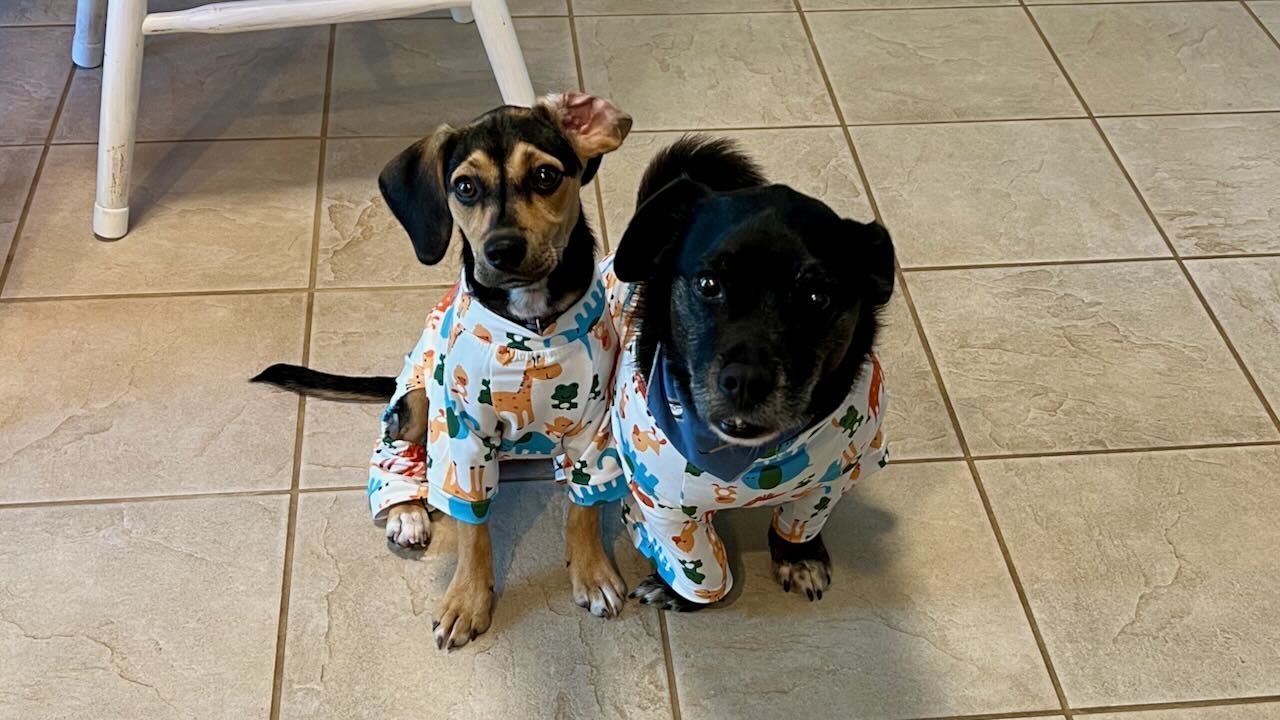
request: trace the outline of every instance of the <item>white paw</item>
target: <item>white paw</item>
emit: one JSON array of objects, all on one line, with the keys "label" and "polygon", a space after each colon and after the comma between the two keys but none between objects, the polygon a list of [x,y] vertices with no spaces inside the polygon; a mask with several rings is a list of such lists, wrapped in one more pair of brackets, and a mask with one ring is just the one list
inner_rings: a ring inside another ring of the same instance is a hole
[{"label": "white paw", "polygon": [[393,506],[389,509],[386,526],[386,539],[404,548],[426,546],[431,539],[430,520],[427,508],[419,501],[411,501]]},{"label": "white paw", "polygon": [[806,595],[810,601],[822,599],[823,593],[831,584],[831,574],[829,566],[819,559],[807,559],[805,560],[774,562],[775,577],[787,593],[793,591]]}]

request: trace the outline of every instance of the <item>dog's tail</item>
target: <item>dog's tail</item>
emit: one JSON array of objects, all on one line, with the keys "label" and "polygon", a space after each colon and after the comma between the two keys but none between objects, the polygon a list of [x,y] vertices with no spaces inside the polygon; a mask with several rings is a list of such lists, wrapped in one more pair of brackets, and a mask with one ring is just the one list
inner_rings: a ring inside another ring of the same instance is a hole
[{"label": "dog's tail", "polygon": [[348,402],[388,402],[396,390],[396,379],[388,376],[345,376],[321,372],[300,366],[287,364],[273,364],[249,381],[268,384],[309,397]]},{"label": "dog's tail", "polygon": [[765,185],[767,181],[758,165],[732,140],[701,135],[686,135],[657,154],[649,164],[640,183],[637,198],[637,207],[668,184],[682,176],[686,176],[716,191],[729,191]]}]

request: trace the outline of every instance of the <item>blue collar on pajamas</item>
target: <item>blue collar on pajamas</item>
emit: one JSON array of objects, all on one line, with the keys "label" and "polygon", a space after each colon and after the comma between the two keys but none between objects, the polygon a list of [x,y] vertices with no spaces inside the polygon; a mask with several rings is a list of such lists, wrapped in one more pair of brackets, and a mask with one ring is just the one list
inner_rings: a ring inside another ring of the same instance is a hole
[{"label": "blue collar on pajamas", "polygon": [[657,426],[676,450],[692,465],[717,477],[727,479],[740,477],[758,459],[776,454],[779,447],[791,442],[800,432],[784,433],[784,439],[766,446],[748,447],[728,443],[711,429],[708,424],[696,416],[695,405],[670,367],[666,356],[660,346],[655,355],[653,369],[647,384],[647,406]]}]

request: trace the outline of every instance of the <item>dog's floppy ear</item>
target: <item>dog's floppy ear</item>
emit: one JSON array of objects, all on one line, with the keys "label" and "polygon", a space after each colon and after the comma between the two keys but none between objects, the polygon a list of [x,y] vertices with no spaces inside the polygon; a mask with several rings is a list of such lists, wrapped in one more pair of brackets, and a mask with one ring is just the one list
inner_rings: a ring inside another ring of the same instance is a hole
[{"label": "dog's floppy ear", "polygon": [[617,149],[629,133],[633,123],[631,116],[620,109],[608,100],[583,93],[570,92],[548,95],[538,100],[539,104],[548,110],[564,132],[575,152],[585,165],[582,183],[588,182],[595,173],[601,156]]},{"label": "dog's floppy ear", "polygon": [[408,233],[419,261],[426,265],[434,265],[444,257],[453,231],[453,220],[448,206],[444,175],[444,163],[453,146],[454,130],[443,124],[432,135],[409,146],[386,165],[379,176],[379,186],[381,193],[392,213]]},{"label": "dog's floppy ear", "polygon": [[877,306],[886,304],[892,295],[895,283],[895,253],[891,238],[887,230],[877,222],[863,223],[852,220],[842,220],[846,235],[851,237],[852,245],[856,250],[857,265],[861,268],[866,289],[865,294],[867,301]]},{"label": "dog's floppy ear", "polygon": [[675,250],[692,217],[692,213],[697,204],[711,194],[710,189],[686,176],[681,176],[666,185],[639,206],[617,246],[614,257],[614,270],[617,277],[624,282],[641,282],[651,279],[654,273]]}]

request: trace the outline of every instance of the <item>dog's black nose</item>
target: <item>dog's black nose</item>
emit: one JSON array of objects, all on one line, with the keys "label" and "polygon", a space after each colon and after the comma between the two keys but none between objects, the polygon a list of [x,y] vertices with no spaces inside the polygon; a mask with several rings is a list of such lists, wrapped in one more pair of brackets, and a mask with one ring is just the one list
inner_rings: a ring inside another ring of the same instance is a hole
[{"label": "dog's black nose", "polygon": [[722,369],[719,376],[719,386],[726,396],[733,401],[737,409],[744,410],[756,405],[764,400],[774,387],[774,376],[767,370],[759,366],[745,363],[730,363]]},{"label": "dog's black nose", "polygon": [[502,235],[490,238],[484,245],[484,255],[489,264],[499,270],[513,272],[519,268],[526,255],[526,241],[518,235]]}]

